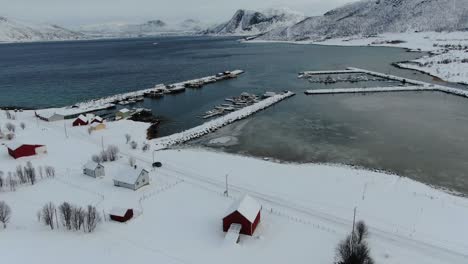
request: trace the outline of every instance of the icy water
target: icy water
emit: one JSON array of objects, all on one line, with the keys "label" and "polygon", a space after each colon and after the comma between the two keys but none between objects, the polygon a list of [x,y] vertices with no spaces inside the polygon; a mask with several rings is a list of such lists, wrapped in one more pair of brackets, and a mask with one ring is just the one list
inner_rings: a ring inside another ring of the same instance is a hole
[{"label": "icy water", "polygon": [[371,47],[335,47],[282,44],[243,44],[232,38],[214,38],[172,37],[168,38],[17,44],[0,45],[0,106],[10,105],[36,108],[67,105],[88,99],[151,87],[155,84],[175,82],[210,75],[227,69],[242,69],[247,72],[236,79],[215,83],[198,90],[188,90],[183,94],[167,96],[158,100],[148,100],[138,105],[149,108],[166,119],[159,131],[163,136],[201,124],[204,120],[197,117],[229,97],[236,96],[244,91],[261,94],[267,91],[293,90],[297,95],[247,119],[191,143],[199,144],[232,152],[299,162],[319,162],[351,164],[374,169],[384,169],[431,184],[459,191],[468,194],[468,164],[464,157],[468,156],[468,143],[464,140],[468,132],[468,99],[437,93],[400,93],[357,95],[335,95],[305,96],[304,89],[390,85],[384,82],[340,83],[326,86],[297,79],[297,73],[306,70],[342,69],[348,65],[425,81],[435,81],[430,77],[416,72],[394,68],[390,63],[416,58],[422,55],[398,49]]}]

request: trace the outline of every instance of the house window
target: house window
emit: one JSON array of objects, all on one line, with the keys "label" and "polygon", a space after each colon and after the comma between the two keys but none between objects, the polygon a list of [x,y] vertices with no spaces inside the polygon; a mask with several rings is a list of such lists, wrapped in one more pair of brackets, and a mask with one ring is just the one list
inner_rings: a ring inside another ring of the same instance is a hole
[{"label": "house window", "polygon": [[142,182],[145,183],[145,179],[142,179]]}]

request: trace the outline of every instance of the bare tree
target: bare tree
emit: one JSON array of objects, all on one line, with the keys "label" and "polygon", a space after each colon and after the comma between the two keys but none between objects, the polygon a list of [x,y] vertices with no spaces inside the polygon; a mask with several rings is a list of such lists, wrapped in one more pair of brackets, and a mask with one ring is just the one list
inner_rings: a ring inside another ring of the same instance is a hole
[{"label": "bare tree", "polygon": [[16,129],[16,126],[13,124],[9,122],[9,123],[6,124],[6,129],[9,131],[14,133]]},{"label": "bare tree", "polygon": [[8,134],[7,133],[5,137],[7,140],[11,140],[10,141],[14,139],[15,135],[14,133],[9,133]]},{"label": "bare tree", "polygon": [[53,231],[54,227],[54,220],[56,207],[55,206],[52,202],[50,202],[45,205],[44,206],[42,209],[41,217],[45,225],[48,225]]},{"label": "bare tree", "polygon": [[71,221],[72,217],[73,209],[72,205],[67,202],[63,202],[59,207],[59,211],[61,220],[63,225],[69,230],[71,230],[72,226],[72,222]]},{"label": "bare tree", "polygon": [[6,110],[8,111],[5,111],[6,118],[8,119],[12,119],[12,115],[10,111]]},{"label": "bare tree", "polygon": [[8,177],[7,180],[9,186],[11,191],[15,191],[18,184],[18,181],[17,183],[16,177],[12,176],[11,172],[10,172]]},{"label": "bare tree", "polygon": [[95,207],[91,205],[88,205],[86,215],[86,221],[85,219],[86,226],[86,231],[90,233],[94,231],[97,225],[101,220],[100,216]]},{"label": "bare tree", "polygon": [[107,149],[107,150],[109,157],[109,161],[114,161],[118,159],[119,148],[117,146],[113,145],[109,145]]},{"label": "bare tree", "polygon": [[10,219],[11,215],[11,209],[4,201],[0,201],[0,222],[3,223],[3,227],[6,228],[6,226]]},{"label": "bare tree", "polygon": [[93,155],[91,158],[91,160],[97,163],[102,163],[102,160],[100,156],[98,155]]},{"label": "bare tree", "polygon": [[129,161],[129,165],[132,167],[134,167],[136,163],[136,159],[134,157],[130,156],[128,160]]},{"label": "bare tree", "polygon": [[4,174],[4,172],[2,171],[0,171],[0,189],[3,188],[4,184],[5,185],[3,176]]},{"label": "bare tree", "polygon": [[149,150],[150,148],[150,146],[148,142],[144,142],[142,147],[142,151],[145,152]]},{"label": "bare tree", "polygon": [[130,145],[132,149],[136,149],[138,146],[137,142],[133,141],[132,142],[131,140]]},{"label": "bare tree", "polygon": [[85,217],[85,211],[80,207],[75,206],[75,207],[72,208],[72,215],[71,220],[72,226],[74,230],[80,230],[83,225],[84,225]]},{"label": "bare tree", "polygon": [[131,136],[130,134],[125,134],[126,144],[128,144],[130,142]]},{"label": "bare tree", "polygon": [[53,178],[55,175],[55,168],[51,166],[46,166],[45,169],[45,173],[47,177]]},{"label": "bare tree", "polygon": [[107,151],[101,151],[100,155],[99,156],[101,161],[102,159],[102,162],[107,162],[109,160],[109,156]]},{"label": "bare tree", "polygon": [[30,161],[28,161],[26,166],[24,168],[24,174],[25,176],[33,186],[36,181],[36,173],[35,169]]},{"label": "bare tree", "polygon": [[18,179],[20,184],[23,184],[27,182],[27,177],[24,175],[22,166],[20,165],[19,164],[16,168],[16,176]]},{"label": "bare tree", "polygon": [[26,127],[25,123],[23,122],[22,123],[21,121],[20,126],[23,131]]}]

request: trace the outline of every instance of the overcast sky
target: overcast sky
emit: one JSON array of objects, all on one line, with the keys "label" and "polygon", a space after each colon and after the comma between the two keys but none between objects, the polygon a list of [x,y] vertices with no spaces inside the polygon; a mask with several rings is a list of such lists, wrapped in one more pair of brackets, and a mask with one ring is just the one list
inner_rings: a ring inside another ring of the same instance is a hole
[{"label": "overcast sky", "polygon": [[330,9],[355,0],[228,0],[114,0],[0,0],[0,15],[13,18],[72,26],[79,24],[90,24],[114,21],[139,22],[151,19],[160,19],[168,21],[176,21],[188,18],[195,18],[207,22],[221,22],[231,17],[235,10],[242,8],[247,9],[264,9],[272,7],[286,7],[310,15],[319,15]]}]

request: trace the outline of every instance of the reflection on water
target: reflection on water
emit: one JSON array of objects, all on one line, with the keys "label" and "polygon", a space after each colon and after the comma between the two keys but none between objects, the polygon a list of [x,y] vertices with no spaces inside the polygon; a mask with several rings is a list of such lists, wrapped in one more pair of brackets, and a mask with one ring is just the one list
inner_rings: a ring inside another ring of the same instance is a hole
[{"label": "reflection on water", "polygon": [[238,145],[222,146],[227,152],[239,152],[262,157],[272,157],[287,161],[341,163],[391,171],[427,183],[451,189],[468,194],[468,162],[466,158],[468,151],[468,99],[436,92],[411,92],[405,93],[326,95],[312,96],[298,95],[258,114],[254,118],[230,126],[195,142],[212,147],[220,147],[208,143],[215,138],[233,134],[239,141]]}]

